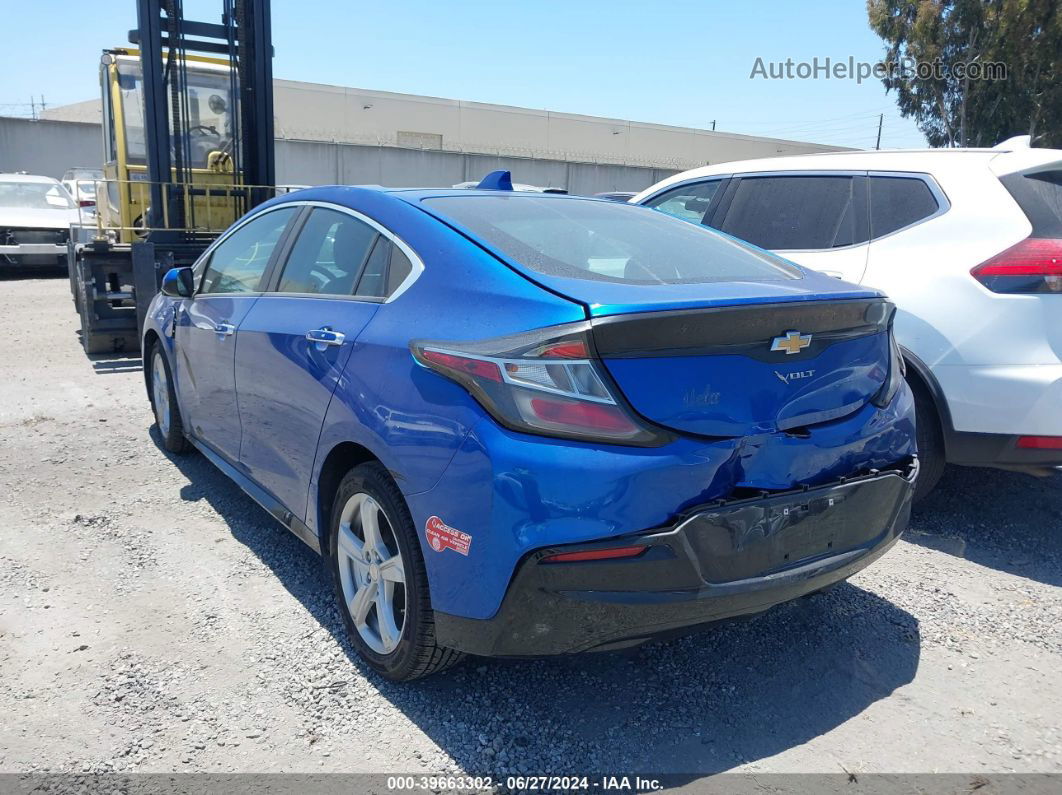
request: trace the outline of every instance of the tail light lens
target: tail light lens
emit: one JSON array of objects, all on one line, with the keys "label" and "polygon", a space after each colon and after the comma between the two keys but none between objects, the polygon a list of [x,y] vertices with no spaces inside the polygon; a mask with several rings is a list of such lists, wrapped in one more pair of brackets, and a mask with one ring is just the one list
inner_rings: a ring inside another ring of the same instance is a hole
[{"label": "tail light lens", "polygon": [[79,201],[79,206],[83,208],[95,207],[96,203],[94,200],[87,200],[83,199]]},{"label": "tail light lens", "polygon": [[648,425],[630,410],[595,359],[587,324],[570,324],[512,336],[474,342],[412,341],[410,347],[415,360],[423,366],[462,384],[500,424],[515,430],[542,435],[639,446],[658,446],[670,440],[672,435]]},{"label": "tail light lens", "polygon": [[871,402],[877,407],[886,407],[892,402],[904,381],[906,374],[906,365],[895,336],[893,328],[895,313],[895,305],[889,303],[884,306],[887,313],[887,330],[890,355],[888,372],[883,387]]},{"label": "tail light lens", "polygon": [[1062,239],[1050,238],[1027,238],[972,269],[971,274],[988,289],[998,293],[1024,294],[1033,293],[1062,293]]}]

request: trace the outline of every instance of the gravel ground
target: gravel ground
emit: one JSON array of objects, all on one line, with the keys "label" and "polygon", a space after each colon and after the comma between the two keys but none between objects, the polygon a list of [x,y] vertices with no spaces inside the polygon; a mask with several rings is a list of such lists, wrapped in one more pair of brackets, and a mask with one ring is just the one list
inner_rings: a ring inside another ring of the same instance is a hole
[{"label": "gravel ground", "polygon": [[448,674],[408,686],[391,685],[360,665],[347,642],[320,561],[199,455],[171,459],[156,444],[137,359],[89,360],[80,351],[65,279],[35,277],[0,281],[0,771],[262,771],[491,772],[650,771],[951,772],[1062,772],[1062,476],[1044,479],[984,470],[950,470],[901,543],[877,564],[834,590],[704,634],[630,652],[528,662],[471,660]]}]

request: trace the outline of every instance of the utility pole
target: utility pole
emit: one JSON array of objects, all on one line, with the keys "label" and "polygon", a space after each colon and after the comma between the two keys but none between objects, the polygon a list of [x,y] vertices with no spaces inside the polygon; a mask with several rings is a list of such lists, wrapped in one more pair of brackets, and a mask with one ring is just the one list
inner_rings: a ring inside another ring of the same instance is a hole
[{"label": "utility pole", "polygon": [[37,117],[35,98],[31,94],[31,118],[36,121]]},{"label": "utility pole", "polygon": [[879,115],[879,124],[878,128],[876,146],[876,150],[880,150],[881,135],[882,131],[883,119],[883,113]]},{"label": "utility pole", "polygon": [[716,127],[716,120],[712,120],[711,125],[711,130],[714,131],[715,131]]}]

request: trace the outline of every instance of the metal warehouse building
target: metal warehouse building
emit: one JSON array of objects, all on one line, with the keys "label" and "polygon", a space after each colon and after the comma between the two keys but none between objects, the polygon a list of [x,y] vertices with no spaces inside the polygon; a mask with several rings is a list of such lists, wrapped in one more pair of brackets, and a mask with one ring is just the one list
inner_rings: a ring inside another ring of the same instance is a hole
[{"label": "metal warehouse building", "polygon": [[[717,162],[779,155],[833,151],[839,147],[689,128],[448,99],[281,80],[274,82],[277,177],[279,184],[378,184],[388,186],[446,186],[478,178],[497,167],[511,170],[515,181],[585,193],[612,190],[639,190],[676,171]],[[0,118],[0,171],[20,170],[57,176],[71,166],[97,166],[101,160],[100,103],[97,99],[47,110],[39,121]]]}]

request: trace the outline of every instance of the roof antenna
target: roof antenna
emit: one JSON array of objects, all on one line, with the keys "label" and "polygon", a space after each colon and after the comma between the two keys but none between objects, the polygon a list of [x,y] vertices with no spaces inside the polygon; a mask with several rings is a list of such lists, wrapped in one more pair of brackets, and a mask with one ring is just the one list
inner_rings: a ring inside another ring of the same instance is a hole
[{"label": "roof antenna", "polygon": [[496,190],[513,191],[513,185],[511,177],[511,172],[506,170],[496,170],[485,176],[477,185],[477,189],[484,190]]}]

